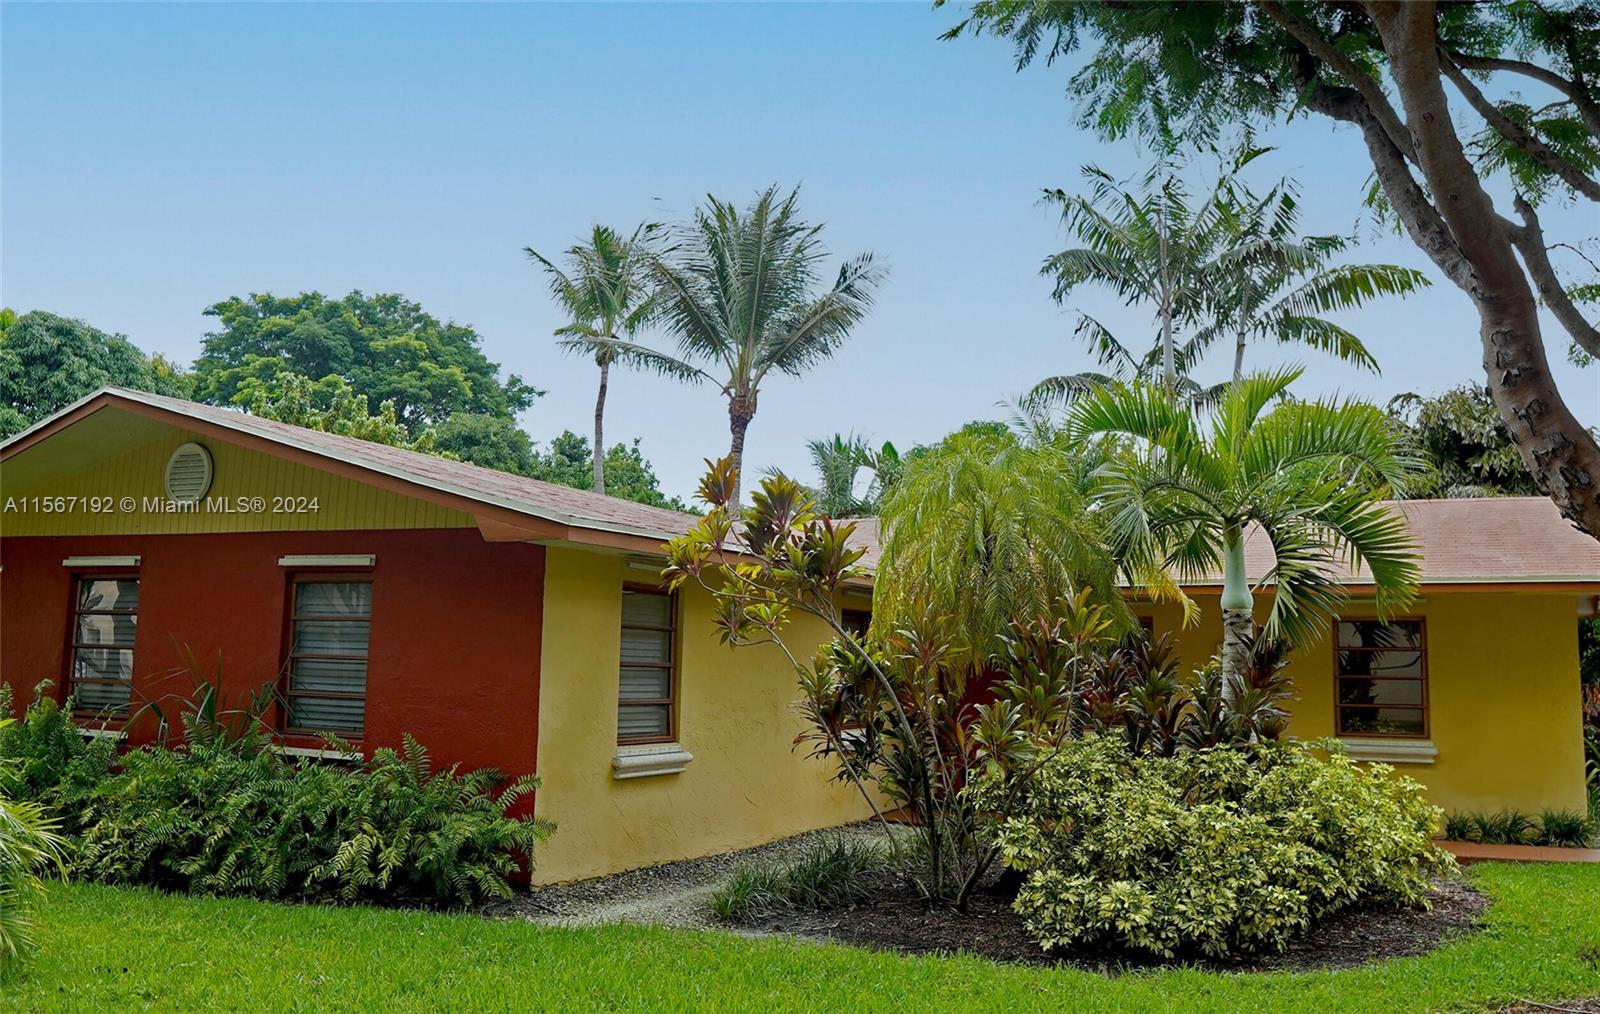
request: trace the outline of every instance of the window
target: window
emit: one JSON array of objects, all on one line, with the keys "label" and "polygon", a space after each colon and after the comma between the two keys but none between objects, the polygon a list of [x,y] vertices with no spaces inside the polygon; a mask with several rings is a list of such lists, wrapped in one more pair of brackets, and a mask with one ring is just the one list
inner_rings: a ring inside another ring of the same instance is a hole
[{"label": "window", "polygon": [[1427,734],[1427,675],[1424,624],[1419,619],[1382,622],[1375,620],[1342,620],[1337,623],[1336,670],[1337,731],[1341,735],[1368,735],[1424,738]]},{"label": "window", "polygon": [[75,591],[74,612],[67,692],[73,697],[75,712],[92,715],[126,714],[129,707],[140,581],[135,577],[79,577]]},{"label": "window", "polygon": [[628,586],[623,590],[618,720],[618,742],[623,744],[670,742],[675,736],[674,704],[675,682],[675,598],[670,592]]},{"label": "window", "polygon": [[371,581],[303,577],[295,579],[292,590],[291,633],[285,692],[287,728],[311,732],[359,733],[363,730],[370,635],[372,587]]},{"label": "window", "polygon": [[1155,638],[1153,617],[1147,616],[1137,616],[1136,620],[1145,640],[1153,642]]},{"label": "window", "polygon": [[840,624],[846,631],[859,640],[866,638],[870,629],[872,616],[871,609],[845,608],[841,610]]}]

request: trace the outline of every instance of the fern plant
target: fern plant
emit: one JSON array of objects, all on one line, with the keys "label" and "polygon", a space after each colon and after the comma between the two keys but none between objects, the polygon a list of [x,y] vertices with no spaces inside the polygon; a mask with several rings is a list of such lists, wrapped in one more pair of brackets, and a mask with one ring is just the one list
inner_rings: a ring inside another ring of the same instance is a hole
[{"label": "fern plant", "polygon": [[[53,867],[58,872],[64,872],[66,841],[59,833],[59,825],[39,803],[26,800],[15,800],[0,791],[0,979],[7,977],[35,948],[33,929],[38,906],[44,894],[43,873]],[[9,777],[16,765],[9,755],[0,755],[0,769]],[[15,726],[14,720],[4,717],[0,722],[0,734]],[[0,705],[9,710],[10,702],[7,695]]]}]

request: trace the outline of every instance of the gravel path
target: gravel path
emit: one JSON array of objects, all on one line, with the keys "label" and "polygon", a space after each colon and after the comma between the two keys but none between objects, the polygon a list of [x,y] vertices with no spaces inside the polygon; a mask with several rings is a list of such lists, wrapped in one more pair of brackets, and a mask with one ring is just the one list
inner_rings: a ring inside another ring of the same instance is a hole
[{"label": "gravel path", "polygon": [[809,832],[745,850],[674,862],[573,883],[540,888],[485,907],[485,915],[518,918],[546,925],[581,926],[617,922],[646,923],[682,927],[728,927],[715,921],[709,909],[710,897],[738,865],[750,860],[778,860],[795,853],[808,843],[837,834],[875,838],[883,832],[871,823],[865,822]]}]

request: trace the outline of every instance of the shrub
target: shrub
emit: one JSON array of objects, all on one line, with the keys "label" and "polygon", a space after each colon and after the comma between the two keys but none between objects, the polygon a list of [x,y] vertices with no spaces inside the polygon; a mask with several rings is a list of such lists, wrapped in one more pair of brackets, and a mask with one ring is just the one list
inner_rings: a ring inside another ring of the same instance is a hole
[{"label": "shrub", "polygon": [[834,907],[864,900],[872,895],[874,878],[891,870],[891,863],[884,849],[873,842],[839,833],[826,835],[806,844],[797,855],[784,859],[746,862],[735,868],[727,883],[712,896],[712,910],[720,919],[739,920],[761,912],[778,909]]},{"label": "shrub", "polygon": [[1587,847],[1595,840],[1596,828],[1588,815],[1572,811],[1556,811],[1546,810],[1541,815],[1537,844],[1548,846],[1582,848]]},{"label": "shrub", "polygon": [[1476,825],[1470,815],[1459,813],[1449,813],[1444,820],[1444,838],[1448,840],[1466,842],[1475,840],[1476,830]]},{"label": "shrub", "polygon": [[[71,718],[70,703],[64,708],[49,696],[50,682],[45,680],[35,688],[35,698],[20,721],[0,722],[0,794],[13,799],[36,802],[59,819],[63,833],[74,834],[80,830],[77,819],[93,786],[106,777],[115,758],[115,746],[108,738],[87,740]],[[0,715],[9,715],[12,709],[11,689],[8,684],[0,684]]]},{"label": "shrub", "polygon": [[489,768],[460,773],[456,767],[433,772],[424,748],[407,736],[403,753],[382,749],[355,771],[310,761],[288,764],[271,751],[243,752],[215,743],[177,750],[149,746],[126,754],[122,770],[95,787],[84,817],[85,830],[72,868],[87,878],[110,883],[140,883],[205,893],[354,901],[401,900],[432,904],[466,904],[511,893],[506,879],[518,871],[516,852],[531,859],[534,847],[548,837],[550,824],[507,812],[538,785],[531,775],[495,791],[503,778]]},{"label": "shrub", "polygon": [[[32,931],[36,911],[44,890],[41,873],[53,867],[59,872],[64,870],[65,839],[60,836],[58,823],[36,802],[12,799],[6,791],[0,791],[0,980],[6,977],[32,952],[34,945]],[[16,762],[0,753],[0,773],[9,781],[15,776]],[[0,717],[0,736],[10,739],[16,723],[10,717]],[[10,712],[9,694],[0,693],[0,707]]]},{"label": "shrub", "polygon": [[1527,814],[1512,810],[1503,810],[1496,812],[1478,812],[1470,815],[1474,834],[1472,840],[1488,844],[1519,845],[1531,844],[1536,839],[1537,825],[1535,819]]},{"label": "shrub", "polygon": [[[1415,906],[1427,904],[1430,878],[1454,868],[1453,860],[1430,841],[1441,813],[1425,801],[1421,785],[1378,766],[1359,768],[1335,743],[1317,744],[1331,752],[1324,756],[1305,743],[1184,752],[1168,757],[1134,755],[1118,738],[1095,737],[1068,743],[1038,766],[997,831],[1003,862],[1025,875],[1015,905],[1035,939],[1046,949],[1077,945],[1123,947],[1168,957],[1197,952],[1211,956],[1280,949],[1316,920],[1360,899],[1378,898]],[[994,787],[984,779],[970,789],[982,806]]]}]

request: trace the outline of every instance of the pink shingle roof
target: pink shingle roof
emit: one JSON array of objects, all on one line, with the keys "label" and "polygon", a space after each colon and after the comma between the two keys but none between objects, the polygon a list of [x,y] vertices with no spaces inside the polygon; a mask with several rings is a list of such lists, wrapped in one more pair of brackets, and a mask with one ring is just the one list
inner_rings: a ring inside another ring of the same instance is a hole
[{"label": "pink shingle roof", "polygon": [[[682,534],[696,521],[695,516],[407,450],[281,423],[233,410],[145,393],[111,388],[90,397],[1,444],[0,451],[9,451],[37,431],[102,397],[139,403],[182,417],[199,420],[466,499],[579,528],[615,532],[663,540]],[[1398,501],[1390,505],[1404,515],[1422,552],[1422,583],[1563,582],[1600,582],[1600,543],[1572,527],[1549,500],[1537,496],[1471,499]],[[880,558],[880,532],[877,518],[858,519],[853,542],[867,550],[861,564],[875,570]],[[1257,535],[1246,540],[1246,563],[1251,579],[1258,580],[1272,568],[1273,558],[1267,541]],[[1364,567],[1345,578],[1352,583],[1371,581]]]}]

